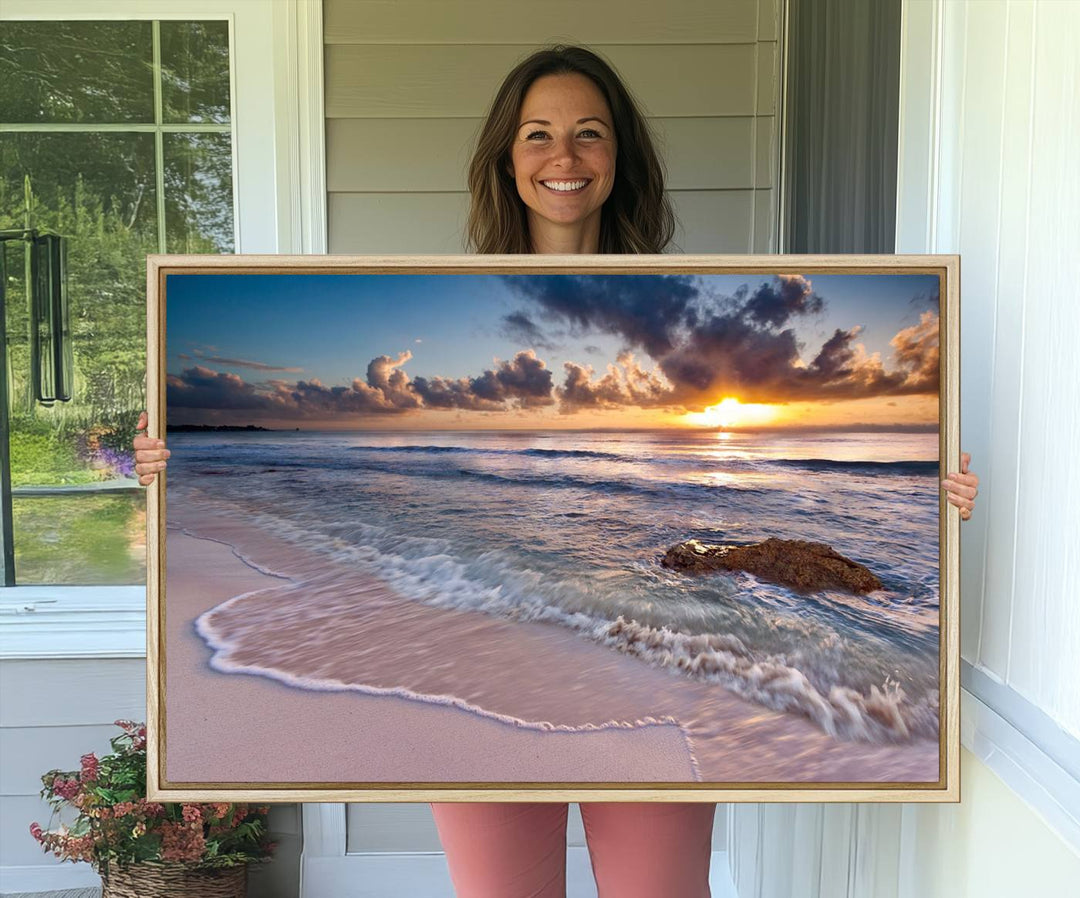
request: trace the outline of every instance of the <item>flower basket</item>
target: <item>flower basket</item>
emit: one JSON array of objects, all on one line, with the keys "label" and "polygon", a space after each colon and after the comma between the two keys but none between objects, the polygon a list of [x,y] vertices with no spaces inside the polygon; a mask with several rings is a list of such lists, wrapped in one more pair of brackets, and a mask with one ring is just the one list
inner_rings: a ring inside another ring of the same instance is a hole
[{"label": "flower basket", "polygon": [[245,898],[248,864],[269,862],[275,845],[268,836],[268,807],[228,802],[158,803],[146,799],[146,727],[122,719],[116,723],[124,732],[110,740],[114,752],[100,758],[92,753],[82,756],[80,771],[52,770],[42,776],[42,796],[53,807],[53,814],[77,812],[73,824],[61,824],[57,830],[47,830],[35,822],[30,825],[31,836],[60,860],[90,863],[102,878],[104,898]]},{"label": "flower basket", "polygon": [[102,875],[102,898],[146,898],[151,895],[157,898],[245,898],[248,869],[246,865],[206,870],[175,862],[160,863],[145,861],[122,869],[115,866]]}]

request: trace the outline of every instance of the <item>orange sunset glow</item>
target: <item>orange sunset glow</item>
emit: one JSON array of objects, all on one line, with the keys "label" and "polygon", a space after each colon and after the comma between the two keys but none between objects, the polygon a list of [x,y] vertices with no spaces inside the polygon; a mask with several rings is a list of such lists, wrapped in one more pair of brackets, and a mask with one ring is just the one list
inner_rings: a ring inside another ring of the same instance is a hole
[{"label": "orange sunset glow", "polygon": [[691,425],[710,428],[742,427],[767,424],[774,422],[778,416],[776,406],[763,404],[744,404],[734,397],[725,397],[720,403],[708,407],[701,413],[686,413],[683,417],[685,422]]}]

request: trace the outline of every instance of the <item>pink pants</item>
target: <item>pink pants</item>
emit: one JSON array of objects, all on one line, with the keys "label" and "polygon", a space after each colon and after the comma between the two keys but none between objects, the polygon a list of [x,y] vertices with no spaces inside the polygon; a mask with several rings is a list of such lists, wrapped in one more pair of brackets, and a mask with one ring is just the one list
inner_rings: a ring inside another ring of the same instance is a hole
[{"label": "pink pants", "polygon": [[[708,879],[715,803],[610,803],[582,803],[580,807],[599,898],[710,898]],[[432,809],[458,898],[565,898],[567,803],[505,803],[432,803]]]}]

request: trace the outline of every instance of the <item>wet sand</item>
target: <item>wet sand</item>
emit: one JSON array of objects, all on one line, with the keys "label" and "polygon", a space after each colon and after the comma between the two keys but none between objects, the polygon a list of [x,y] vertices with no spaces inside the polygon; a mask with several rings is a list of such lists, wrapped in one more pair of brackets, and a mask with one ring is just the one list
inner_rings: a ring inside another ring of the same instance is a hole
[{"label": "wet sand", "polygon": [[[433,607],[400,597],[387,585],[319,554],[293,546],[229,514],[193,509],[170,515],[168,539],[166,771],[169,780],[229,782],[578,782],[708,782],[920,782],[937,780],[938,745],[926,739],[896,746],[837,741],[805,718],[756,706],[718,686],[652,667],[551,624],[503,620],[476,612]],[[208,637],[220,647],[212,668]],[[290,571],[292,581],[260,571],[271,571]]]},{"label": "wet sand", "polygon": [[248,783],[345,783],[643,781],[692,782],[693,770],[686,739],[673,725],[579,733],[550,732],[516,727],[454,707],[389,695],[373,695],[352,691],[310,691],[261,675],[221,673],[210,668],[211,650],[193,628],[195,617],[234,596],[279,582],[243,564],[226,545],[168,531],[165,776],[172,782]]}]

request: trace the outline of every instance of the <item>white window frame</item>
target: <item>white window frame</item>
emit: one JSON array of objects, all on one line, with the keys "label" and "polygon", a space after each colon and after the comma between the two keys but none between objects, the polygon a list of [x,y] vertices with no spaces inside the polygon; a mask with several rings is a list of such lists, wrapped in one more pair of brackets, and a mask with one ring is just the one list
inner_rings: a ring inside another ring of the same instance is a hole
[{"label": "white window frame", "polygon": [[[0,6],[0,21],[217,19],[229,22],[235,244],[238,254],[326,253],[326,210],[323,87],[322,0],[49,0],[5,0]],[[144,657],[146,653],[146,590],[144,586],[99,586],[29,585],[0,588],[0,658]]]}]

